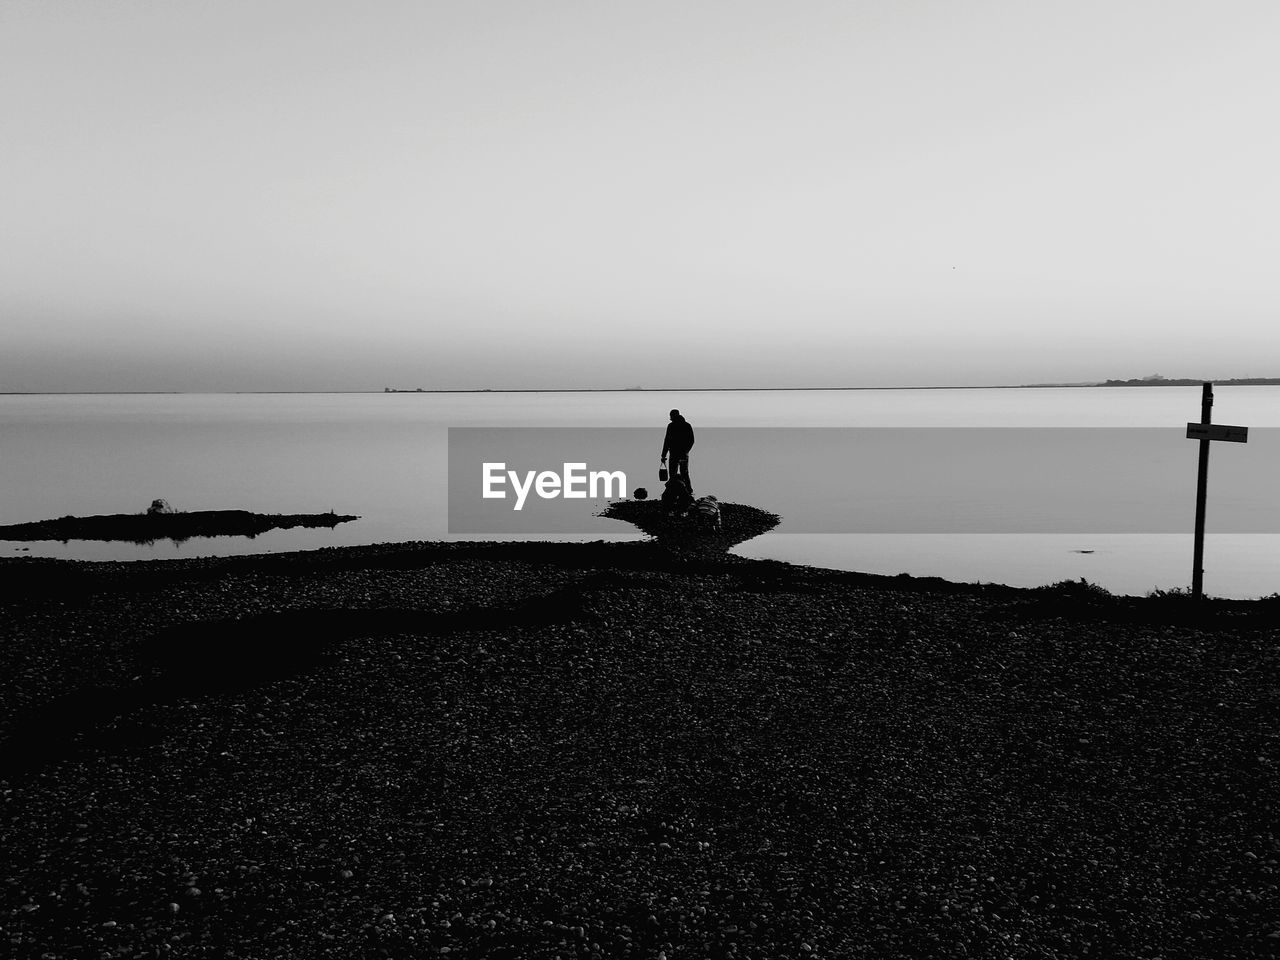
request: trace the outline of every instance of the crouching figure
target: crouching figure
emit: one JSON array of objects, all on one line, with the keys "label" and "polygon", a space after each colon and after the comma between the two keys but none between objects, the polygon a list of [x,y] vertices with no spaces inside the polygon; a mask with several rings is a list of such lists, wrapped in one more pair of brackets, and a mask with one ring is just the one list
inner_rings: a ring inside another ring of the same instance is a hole
[{"label": "crouching figure", "polygon": [[717,531],[722,530],[721,513],[720,506],[715,496],[709,495],[697,499],[693,505],[694,515],[699,522]]},{"label": "crouching figure", "polygon": [[665,512],[670,515],[685,516],[693,505],[694,501],[687,481],[681,476],[672,476],[666,483],[661,497],[661,501]]}]

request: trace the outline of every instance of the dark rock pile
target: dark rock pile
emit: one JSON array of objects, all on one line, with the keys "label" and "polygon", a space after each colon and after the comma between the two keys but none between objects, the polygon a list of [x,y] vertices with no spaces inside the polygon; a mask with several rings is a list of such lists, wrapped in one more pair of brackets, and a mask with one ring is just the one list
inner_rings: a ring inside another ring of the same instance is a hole
[{"label": "dark rock pile", "polygon": [[673,549],[711,553],[723,553],[740,543],[772,530],[781,521],[777,515],[750,506],[731,503],[720,504],[721,526],[719,531],[710,527],[692,511],[687,517],[668,513],[661,501],[624,500],[611,503],[601,512],[601,516],[629,522],[664,545]]},{"label": "dark rock pile", "polygon": [[[47,957],[738,957],[1200,958],[1274,956],[1280,940],[1278,797],[1280,666],[1275,630],[1115,621],[1096,603],[1084,619],[1030,591],[884,581],[725,557],[719,566],[627,565],[650,544],[373,549],[172,564],[58,564],[43,560],[37,569],[76,571],[74,593],[0,599],[0,916],[9,957]],[[0,575],[36,561],[0,562]]]}]

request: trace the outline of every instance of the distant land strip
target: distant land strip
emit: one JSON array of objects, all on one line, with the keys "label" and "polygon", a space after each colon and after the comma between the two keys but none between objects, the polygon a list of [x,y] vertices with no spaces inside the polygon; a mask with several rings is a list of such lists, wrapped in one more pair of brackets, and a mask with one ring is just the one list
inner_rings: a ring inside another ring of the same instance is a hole
[{"label": "distant land strip", "polygon": [[1101,382],[1072,384],[984,385],[881,386],[742,387],[673,387],[651,388],[638,387],[616,388],[464,388],[452,389],[421,388],[407,389],[383,388],[383,393],[460,394],[489,393],[587,393],[620,392],[678,393],[729,392],[808,392],[869,391],[1018,389],[1065,386],[1102,386]]},{"label": "distant land strip", "polygon": [[1198,386],[1210,381],[1215,386],[1250,385],[1280,385],[1280,378],[1236,378],[1220,380],[1180,378],[1174,379],[1159,377],[1123,380],[1108,380],[1098,386],[1115,387],[1126,387],[1137,386],[1141,387],[1162,386]]},{"label": "distant land strip", "polygon": [[400,388],[328,390],[240,390],[158,391],[136,390],[72,391],[0,391],[0,396],[186,395],[190,394],[235,395],[282,395],[399,393],[418,394],[459,394],[502,393],[507,394],[644,392],[655,393],[878,391],[938,390],[1038,389],[1076,387],[1130,387],[1199,386],[1207,382],[1220,386],[1280,385],[1280,377],[1211,379],[1150,377],[1119,380],[1017,384],[876,386],[740,387],[646,387],[504,388]]},{"label": "distant land strip", "polygon": [[410,389],[384,388],[383,393],[469,394],[474,393],[570,393],[637,392],[668,393],[846,391],[1032,389],[1075,387],[1184,386],[1198,386],[1211,381],[1215,386],[1252,385],[1280,385],[1280,377],[1270,378],[1259,377],[1215,380],[1186,378],[1141,378],[1087,382],[989,385],[869,386],[753,387],[713,387],[663,388],[630,387],[622,388],[479,388],[457,389],[417,388]]}]

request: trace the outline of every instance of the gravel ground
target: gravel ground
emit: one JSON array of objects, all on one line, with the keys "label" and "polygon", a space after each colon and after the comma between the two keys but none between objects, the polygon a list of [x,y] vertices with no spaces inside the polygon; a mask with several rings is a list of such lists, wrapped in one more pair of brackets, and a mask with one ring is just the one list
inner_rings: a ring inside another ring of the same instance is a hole
[{"label": "gravel ground", "polygon": [[1275,618],[1245,604],[1192,623],[1153,602],[1115,602],[1083,587],[1032,591],[851,575],[642,543],[520,545],[389,545],[277,557],[131,564],[4,560],[0,575],[22,587],[0,605],[0,847],[4,852],[0,933],[14,958],[61,957],[1081,957],[1216,958],[1276,956],[1280,949],[1280,846],[1276,824],[1280,704]]}]

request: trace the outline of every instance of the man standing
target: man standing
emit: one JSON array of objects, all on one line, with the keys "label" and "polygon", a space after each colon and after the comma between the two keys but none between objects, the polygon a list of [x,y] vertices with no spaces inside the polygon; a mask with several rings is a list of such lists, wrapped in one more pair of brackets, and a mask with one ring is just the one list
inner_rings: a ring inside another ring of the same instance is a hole
[{"label": "man standing", "polygon": [[670,453],[670,471],[672,477],[682,477],[692,493],[692,488],[689,473],[689,452],[694,443],[694,435],[693,428],[677,409],[671,409],[670,414],[670,422],[667,427],[660,460],[665,464]]}]

